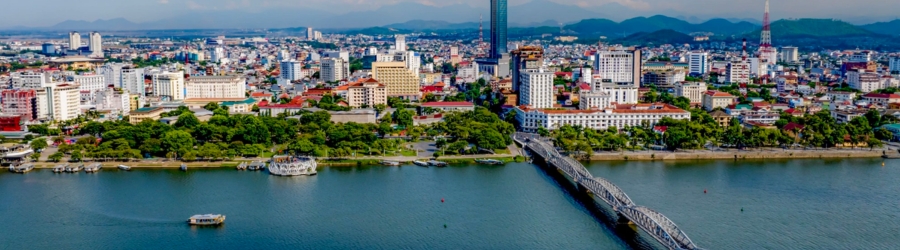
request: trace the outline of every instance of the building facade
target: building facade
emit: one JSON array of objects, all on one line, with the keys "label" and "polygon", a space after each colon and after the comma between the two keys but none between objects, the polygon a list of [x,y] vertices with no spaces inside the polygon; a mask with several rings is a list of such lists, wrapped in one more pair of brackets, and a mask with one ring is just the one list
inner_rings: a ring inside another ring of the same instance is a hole
[{"label": "building facade", "polygon": [[385,85],[378,82],[377,80],[371,78],[359,82],[353,83],[348,86],[346,98],[349,106],[352,107],[357,108],[365,106],[368,107],[373,107],[379,104],[387,104],[387,91]]},{"label": "building facade", "polygon": [[698,52],[694,51],[687,54],[688,61],[689,65],[689,75],[699,75],[701,76],[709,73],[710,68],[709,57],[709,52]]},{"label": "building facade", "polygon": [[246,90],[244,76],[234,75],[228,75],[226,76],[194,76],[185,80],[185,87],[186,91],[185,95],[185,99],[198,98],[244,98]]},{"label": "building facade", "polygon": [[616,105],[603,110],[566,110],[534,109],[520,106],[516,108],[516,117],[520,124],[522,132],[536,132],[541,127],[552,130],[557,129],[564,125],[580,126],[587,129],[604,130],[613,127],[624,129],[631,126],[642,126],[646,125],[653,126],[665,117],[679,120],[690,119],[690,112],[678,108],[668,104],[654,103],[652,104],[638,104]]},{"label": "building facade", "polygon": [[71,120],[82,114],[80,107],[80,87],[76,84],[65,83],[43,88],[36,91],[38,109],[38,119],[45,120],[60,121]]},{"label": "building facade", "polygon": [[736,98],[730,94],[724,92],[716,91],[708,91],[703,94],[702,98],[702,105],[705,110],[709,111],[713,110],[717,108],[725,108],[733,103]]},{"label": "building facade", "polygon": [[750,82],[750,66],[748,62],[742,61],[732,61],[727,64],[726,71],[726,83],[743,83],[745,84]]},{"label": "building facade", "polygon": [[183,72],[179,71],[180,72],[165,72],[154,74],[152,76],[153,93],[165,100],[170,101],[185,100],[185,81]]},{"label": "building facade", "polygon": [[86,91],[93,92],[102,90],[107,87],[106,82],[104,75],[96,74],[84,74],[80,75],[73,75],[68,77],[69,81],[73,82],[79,85],[81,91]]},{"label": "building facade", "polygon": [[598,83],[598,79],[594,79],[594,84],[601,84],[607,85],[611,84],[620,85],[632,85],[639,88],[642,65],[642,55],[641,48],[611,48],[607,50],[598,51],[594,63],[595,74],[600,76]]},{"label": "building facade", "polygon": [[491,13],[490,28],[490,52],[491,58],[501,58],[503,54],[508,53],[507,46],[507,0],[490,0],[490,9]]},{"label": "building facade", "polygon": [[2,91],[2,99],[0,99],[0,103],[2,103],[2,110],[3,114],[20,116],[25,121],[30,121],[37,120],[39,111],[38,110],[37,95],[35,89],[9,89]]},{"label": "building facade", "polygon": [[409,99],[418,99],[420,96],[420,82],[418,78],[418,74],[414,74],[407,69],[404,62],[374,62],[372,65],[372,77],[380,83],[386,85],[387,95],[390,97],[399,97]]},{"label": "building facade", "polygon": [[326,58],[321,61],[320,77],[323,81],[327,82],[331,82],[340,81],[347,78],[348,72],[345,72],[344,64],[344,60],[340,58]]},{"label": "building facade", "polygon": [[295,81],[300,80],[304,78],[302,65],[299,61],[293,60],[285,60],[280,63],[280,79],[286,79],[291,81]]},{"label": "building facade", "polygon": [[554,73],[546,72],[542,69],[537,70],[528,70],[520,74],[521,85],[519,91],[519,105],[523,105],[538,109],[552,108],[554,103],[554,97],[555,99],[553,81],[555,76]]},{"label": "building facade", "polygon": [[675,88],[675,97],[685,97],[690,100],[690,103],[695,104],[699,104],[702,102],[704,93],[707,92],[707,85],[702,82],[682,82],[677,84]]}]

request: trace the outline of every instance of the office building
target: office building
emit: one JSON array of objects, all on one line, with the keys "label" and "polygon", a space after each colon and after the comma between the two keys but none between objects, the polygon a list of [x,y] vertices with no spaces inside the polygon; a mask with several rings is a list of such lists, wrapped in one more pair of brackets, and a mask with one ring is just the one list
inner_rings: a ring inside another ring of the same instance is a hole
[{"label": "office building", "polygon": [[79,85],[81,91],[95,92],[107,88],[106,81],[104,75],[87,73],[88,74],[76,75],[68,76],[68,81],[73,82]]},{"label": "office building", "polygon": [[710,68],[709,57],[709,52],[691,52],[687,54],[689,66],[689,70],[688,74],[692,75],[701,76],[709,73]]},{"label": "office building", "polygon": [[594,85],[602,84],[603,85],[631,85],[639,88],[642,65],[642,55],[641,48],[611,48],[607,50],[598,51],[595,58],[594,64],[595,74],[600,76],[599,81],[595,81]]},{"label": "office building", "polygon": [[22,72],[14,72],[10,74],[10,79],[12,88],[17,89],[40,89],[48,86],[51,81],[50,76],[47,74],[42,72],[28,71]]},{"label": "office building", "polygon": [[291,81],[295,81],[300,80],[304,78],[302,64],[298,61],[292,59],[288,60],[281,61],[280,66],[280,78],[285,79]]},{"label": "office building", "polygon": [[675,86],[675,97],[684,97],[690,100],[691,105],[698,104],[702,103],[703,98],[703,94],[707,91],[707,85],[702,82],[681,82]]},{"label": "office building", "polygon": [[555,75],[554,73],[545,71],[542,69],[532,70],[524,70],[520,76],[521,85],[519,91],[519,105],[524,105],[532,108],[541,109],[552,108],[554,104],[554,99],[555,99],[553,82]]},{"label": "office building", "polygon": [[321,60],[320,71],[320,76],[323,81],[328,82],[333,82],[340,81],[347,78],[349,74],[348,69],[345,68],[345,61],[340,58],[326,58]]},{"label": "office building", "polygon": [[501,58],[503,54],[508,53],[507,46],[507,0],[490,0],[491,22],[490,38],[491,42],[490,47],[491,58]]},{"label": "office building", "polygon": [[512,88],[513,92],[519,91],[521,73],[527,70],[539,69],[543,67],[543,48],[535,46],[524,46],[524,47],[511,51],[511,59],[512,69],[511,67]]},{"label": "office building", "polygon": [[53,55],[57,54],[57,50],[55,45],[50,43],[45,43],[43,44],[42,45],[42,53],[46,55]]},{"label": "office building", "polygon": [[153,93],[158,96],[163,100],[172,101],[185,100],[185,81],[183,72],[179,71],[180,72],[165,72],[154,74],[152,76]]},{"label": "office building", "polygon": [[669,104],[659,103],[650,104],[628,104],[614,105],[602,110],[572,110],[538,109],[520,106],[515,107],[516,118],[521,125],[521,131],[533,133],[542,127],[551,130],[558,129],[564,125],[579,126],[586,129],[599,130],[605,130],[612,127],[623,129],[634,126],[653,126],[665,117],[677,120],[685,120],[690,119],[690,112],[678,108]]},{"label": "office building", "polygon": [[900,57],[890,57],[889,60],[889,70],[891,73],[892,74],[900,74]]},{"label": "office building", "polygon": [[81,45],[81,37],[79,33],[74,31],[69,33],[69,50],[76,50],[80,49]]},{"label": "office building", "polygon": [[186,90],[185,97],[187,99],[198,98],[245,98],[246,87],[244,77],[237,75],[230,75],[226,76],[193,76],[185,80],[185,86]]},{"label": "office building", "polygon": [[33,89],[8,89],[2,91],[2,99],[0,99],[0,105],[2,105],[2,113],[9,115],[21,116],[23,121],[32,121],[38,119],[38,108],[36,91]]},{"label": "office building", "polygon": [[145,76],[144,69],[140,68],[134,68],[130,66],[126,66],[121,69],[120,78],[121,76],[120,84],[120,88],[127,90],[131,93],[138,94],[141,96],[146,96],[146,86],[144,80]]},{"label": "office building", "polygon": [[395,35],[395,50],[398,52],[405,52],[407,51],[406,36],[404,35]]},{"label": "office building", "polygon": [[81,115],[80,102],[80,88],[77,84],[67,83],[62,83],[49,86],[36,90],[37,103],[38,109],[38,119],[54,121],[64,121],[74,119]]},{"label": "office building", "polygon": [[745,84],[750,82],[750,63],[743,61],[737,60],[728,63],[726,67],[726,83],[743,83]]},{"label": "office building", "polygon": [[97,32],[91,32],[89,38],[89,42],[88,47],[92,57],[103,57],[104,55],[102,49],[102,36]]},{"label": "office building", "polygon": [[128,65],[121,63],[107,63],[97,68],[97,73],[104,76],[105,86],[113,86],[120,87],[122,86],[121,81],[121,77],[122,69]]},{"label": "office building", "polygon": [[314,31],[312,27],[307,27],[307,31],[306,32],[307,36],[307,40],[311,40],[309,41],[315,40],[315,35]]},{"label": "office building", "polygon": [[210,55],[210,61],[214,62],[215,63],[219,63],[226,57],[224,49],[221,47],[216,47],[214,48],[213,48],[209,51]]},{"label": "office building", "polygon": [[380,83],[385,85],[388,97],[396,97],[413,100],[418,100],[420,96],[420,83],[418,78],[418,74],[412,72],[407,69],[405,62],[372,62],[372,77]]},{"label": "office building", "polygon": [[352,83],[348,86],[346,98],[350,107],[358,108],[361,107],[373,107],[379,104],[387,104],[387,91],[385,85],[372,78],[361,80],[355,83]]},{"label": "office building", "polygon": [[782,47],[781,50],[781,60],[782,62],[791,63],[795,63],[799,61],[798,48],[796,47]]},{"label": "office building", "polygon": [[863,70],[859,70],[857,71],[853,71],[847,72],[847,81],[848,85],[852,88],[860,91],[864,93],[868,93],[883,88],[881,78],[878,74],[874,73],[869,73]]}]

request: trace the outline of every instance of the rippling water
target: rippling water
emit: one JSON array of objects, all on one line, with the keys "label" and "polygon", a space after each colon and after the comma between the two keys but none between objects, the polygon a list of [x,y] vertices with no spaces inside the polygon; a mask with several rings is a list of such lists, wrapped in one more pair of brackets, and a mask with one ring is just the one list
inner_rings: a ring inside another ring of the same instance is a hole
[{"label": "rippling water", "polygon": [[[649,247],[631,228],[610,222],[609,209],[596,208],[562,179],[530,164],[509,164],[505,166],[455,166],[446,168],[392,167],[323,168],[317,177],[273,177],[261,172],[240,172],[229,169],[190,170],[187,174],[176,170],[138,170],[127,172],[107,169],[97,174],[56,174],[44,169],[23,175],[0,172],[0,249],[274,249],[620,249]],[[716,249],[900,249],[900,162],[889,162],[882,168],[880,159],[861,160],[796,160],[745,162],[719,161],[646,162],[597,162],[589,164],[588,170],[617,184],[638,204],[647,206],[670,217],[702,248]],[[197,213],[220,213],[228,216],[224,226],[217,228],[191,228],[183,221]]]}]

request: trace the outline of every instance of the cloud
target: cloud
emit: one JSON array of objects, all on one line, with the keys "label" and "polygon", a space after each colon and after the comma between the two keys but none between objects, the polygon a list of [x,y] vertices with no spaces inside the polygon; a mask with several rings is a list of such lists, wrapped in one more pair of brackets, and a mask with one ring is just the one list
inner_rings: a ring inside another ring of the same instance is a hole
[{"label": "cloud", "polygon": [[159,3],[162,4],[168,4],[169,2],[169,0],[159,0]]}]

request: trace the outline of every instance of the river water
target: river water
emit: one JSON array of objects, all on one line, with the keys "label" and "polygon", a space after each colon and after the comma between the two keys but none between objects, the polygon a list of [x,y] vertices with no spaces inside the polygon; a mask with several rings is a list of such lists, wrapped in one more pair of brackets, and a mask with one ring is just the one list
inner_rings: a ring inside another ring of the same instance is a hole
[{"label": "river water", "polygon": [[[108,169],[96,174],[55,174],[47,170],[37,170],[24,175],[0,172],[0,249],[417,249],[622,249],[651,247],[643,237],[635,236],[631,227],[610,222],[608,209],[593,204],[555,173],[527,163],[512,163],[505,166],[453,166],[445,168],[385,167],[321,168],[317,177],[274,177],[261,172],[241,172],[230,169],[193,169],[185,174],[176,170],[142,169],[126,172]],[[890,162],[883,168],[879,159],[855,160],[797,160],[754,162],[710,161],[672,162],[595,162],[588,165],[589,172],[618,184],[636,203],[664,213],[684,230],[698,246],[710,249],[900,249],[900,162]],[[220,213],[228,216],[224,226],[216,228],[193,228],[184,222],[190,215],[202,213]]]}]

